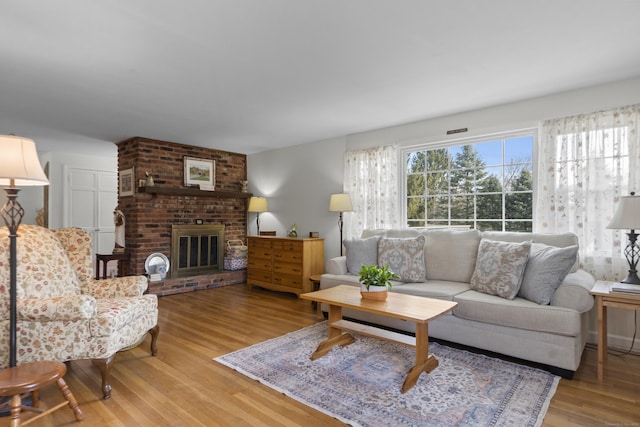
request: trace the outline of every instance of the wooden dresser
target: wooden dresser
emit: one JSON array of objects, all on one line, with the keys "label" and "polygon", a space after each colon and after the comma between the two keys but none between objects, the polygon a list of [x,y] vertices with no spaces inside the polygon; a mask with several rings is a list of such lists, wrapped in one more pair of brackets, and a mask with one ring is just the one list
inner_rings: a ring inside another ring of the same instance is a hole
[{"label": "wooden dresser", "polygon": [[248,236],[247,282],[248,286],[257,286],[276,291],[299,294],[312,291],[309,276],[322,274],[324,270],[324,239],[316,238],[282,238],[267,236]]}]

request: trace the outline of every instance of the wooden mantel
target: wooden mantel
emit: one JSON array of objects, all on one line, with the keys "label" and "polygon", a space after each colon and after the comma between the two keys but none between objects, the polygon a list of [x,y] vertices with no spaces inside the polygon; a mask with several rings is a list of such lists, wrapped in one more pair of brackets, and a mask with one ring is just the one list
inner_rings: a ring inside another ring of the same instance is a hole
[{"label": "wooden mantel", "polygon": [[209,191],[186,187],[181,188],[177,187],[147,186],[138,187],[137,191],[140,193],[145,193],[154,195],[177,195],[188,196],[203,197],[226,198],[240,198],[247,199],[252,197],[253,193],[232,191]]}]

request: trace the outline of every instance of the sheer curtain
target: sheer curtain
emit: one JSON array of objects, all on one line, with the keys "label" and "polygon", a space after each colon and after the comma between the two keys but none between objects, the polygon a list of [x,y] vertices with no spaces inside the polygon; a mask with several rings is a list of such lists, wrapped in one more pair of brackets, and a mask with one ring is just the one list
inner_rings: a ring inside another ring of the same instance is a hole
[{"label": "sheer curtain", "polygon": [[640,192],[640,139],[639,135],[640,115],[640,104],[612,110],[550,120],[543,123],[539,147],[534,218],[534,232],[575,232],[579,237],[581,267],[599,279],[610,280],[620,280],[629,268],[622,251],[627,242],[625,231],[606,228],[614,213],[620,196],[628,195],[631,191]]},{"label": "sheer curtain", "polygon": [[371,228],[391,228],[399,226],[400,210],[398,204],[398,168],[397,161],[398,151],[396,146],[384,146],[354,151],[345,153],[344,172],[344,191],[350,194],[354,211],[344,214],[344,237],[350,239],[359,237],[364,229]]}]

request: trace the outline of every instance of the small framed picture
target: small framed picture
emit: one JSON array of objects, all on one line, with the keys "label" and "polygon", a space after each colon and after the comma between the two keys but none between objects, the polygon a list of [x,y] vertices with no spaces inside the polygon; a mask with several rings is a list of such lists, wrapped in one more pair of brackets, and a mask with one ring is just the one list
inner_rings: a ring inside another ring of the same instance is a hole
[{"label": "small framed picture", "polygon": [[135,176],[134,171],[134,167],[122,170],[119,173],[119,196],[121,197],[134,196],[134,178]]},{"label": "small framed picture", "polygon": [[215,188],[215,161],[213,160],[201,159],[188,157],[184,157],[184,186],[203,186],[209,188]]}]

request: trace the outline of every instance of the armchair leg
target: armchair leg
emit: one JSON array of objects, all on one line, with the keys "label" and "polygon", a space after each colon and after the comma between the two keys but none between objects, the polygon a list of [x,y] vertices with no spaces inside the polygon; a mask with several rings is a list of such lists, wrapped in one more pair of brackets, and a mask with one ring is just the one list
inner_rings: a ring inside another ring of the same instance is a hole
[{"label": "armchair leg", "polygon": [[102,378],[102,384],[103,398],[106,400],[111,397],[111,393],[112,387],[109,381],[110,370],[113,365],[116,355],[115,354],[103,359],[93,359],[92,361],[95,366],[100,370]]},{"label": "armchair leg", "polygon": [[149,332],[151,336],[151,340],[150,351],[152,356],[156,356],[157,352],[157,340],[159,333],[159,326],[157,323],[154,327],[149,330]]}]

